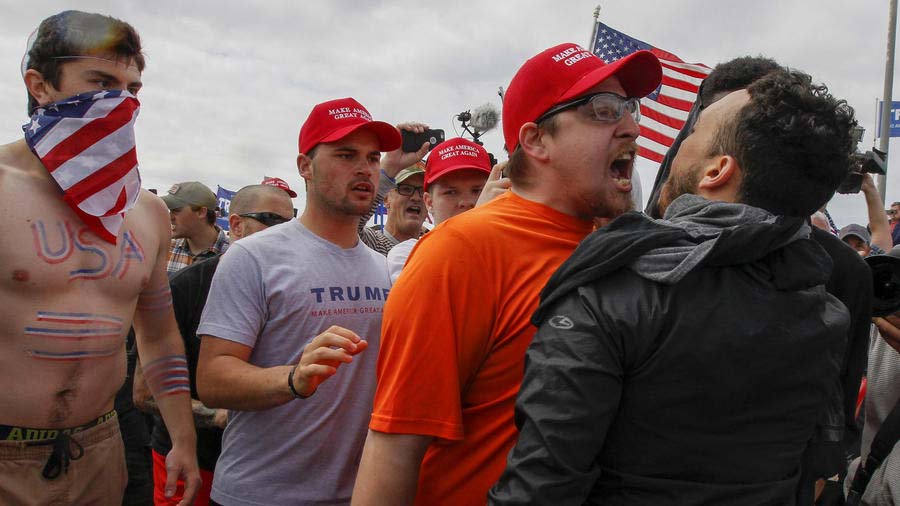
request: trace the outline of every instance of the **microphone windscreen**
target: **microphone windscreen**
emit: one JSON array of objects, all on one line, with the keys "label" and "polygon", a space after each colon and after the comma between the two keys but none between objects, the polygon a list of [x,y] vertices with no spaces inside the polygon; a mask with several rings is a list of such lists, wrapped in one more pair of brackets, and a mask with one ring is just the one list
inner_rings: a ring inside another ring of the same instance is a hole
[{"label": "microphone windscreen", "polygon": [[484,133],[496,127],[499,122],[500,116],[500,112],[493,104],[487,103],[474,109],[472,113],[472,118],[470,124],[474,129],[481,133]]}]

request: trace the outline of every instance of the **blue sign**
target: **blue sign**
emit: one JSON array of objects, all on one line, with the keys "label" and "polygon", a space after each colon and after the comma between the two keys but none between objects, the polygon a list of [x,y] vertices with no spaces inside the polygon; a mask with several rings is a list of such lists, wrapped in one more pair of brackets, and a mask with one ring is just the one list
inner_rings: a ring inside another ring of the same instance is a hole
[{"label": "blue sign", "polygon": [[217,186],[217,195],[219,212],[216,220],[216,224],[225,231],[229,231],[229,224],[228,219],[230,204],[236,192],[222,188],[221,186]]},{"label": "blue sign", "polygon": [[[892,101],[891,108],[891,115],[889,119],[890,137],[900,137],[900,101]],[[880,131],[881,127],[881,114],[883,105],[883,101],[878,101],[878,105],[876,127],[876,139],[881,137]]]}]

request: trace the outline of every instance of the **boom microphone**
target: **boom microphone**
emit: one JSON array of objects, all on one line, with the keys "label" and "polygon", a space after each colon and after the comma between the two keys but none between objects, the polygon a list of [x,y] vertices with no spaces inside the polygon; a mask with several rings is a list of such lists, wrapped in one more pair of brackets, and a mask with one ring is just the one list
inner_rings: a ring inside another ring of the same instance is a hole
[{"label": "boom microphone", "polygon": [[499,121],[500,113],[496,107],[490,103],[486,103],[476,108],[475,108],[471,115],[470,125],[478,132],[482,134],[496,127]]}]

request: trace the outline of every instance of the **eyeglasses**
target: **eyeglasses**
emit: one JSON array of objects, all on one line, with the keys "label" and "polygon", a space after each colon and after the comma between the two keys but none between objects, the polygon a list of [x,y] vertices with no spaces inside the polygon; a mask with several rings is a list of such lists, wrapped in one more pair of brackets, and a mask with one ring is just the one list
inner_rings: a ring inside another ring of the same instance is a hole
[{"label": "eyeglasses", "polygon": [[417,186],[405,184],[399,184],[395,187],[398,194],[409,197],[414,195],[414,193],[419,192],[420,196],[424,196],[424,191],[422,186]]},{"label": "eyeglasses", "polygon": [[577,108],[592,120],[603,123],[614,123],[619,121],[623,116],[626,110],[634,119],[636,123],[640,121],[640,106],[639,99],[635,97],[623,97],[617,94],[608,92],[600,92],[556,105],[539,117],[536,123],[543,121],[555,114],[571,108]]},{"label": "eyeglasses", "polygon": [[285,218],[277,214],[269,212],[259,212],[257,213],[249,213],[239,214],[238,216],[249,218],[256,220],[267,226],[273,226],[290,221],[290,218]]}]

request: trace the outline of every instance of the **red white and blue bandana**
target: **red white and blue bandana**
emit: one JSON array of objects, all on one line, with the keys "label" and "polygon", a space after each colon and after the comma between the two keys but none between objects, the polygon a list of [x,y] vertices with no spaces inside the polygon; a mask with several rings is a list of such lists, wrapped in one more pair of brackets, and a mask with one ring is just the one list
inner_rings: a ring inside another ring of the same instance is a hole
[{"label": "red white and blue bandana", "polygon": [[133,207],[140,193],[141,185],[135,146],[134,125],[140,106],[138,100],[127,91],[116,90],[83,93],[36,109],[29,123],[23,125],[26,142],[62,190],[64,200],[87,226],[103,240],[115,244],[124,220],[124,213]]}]

